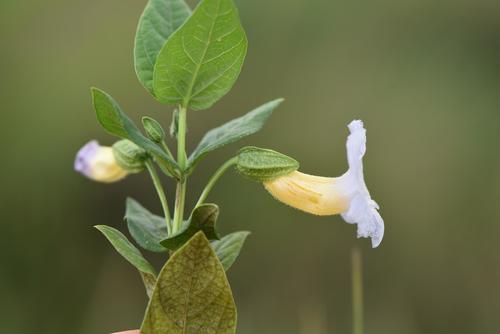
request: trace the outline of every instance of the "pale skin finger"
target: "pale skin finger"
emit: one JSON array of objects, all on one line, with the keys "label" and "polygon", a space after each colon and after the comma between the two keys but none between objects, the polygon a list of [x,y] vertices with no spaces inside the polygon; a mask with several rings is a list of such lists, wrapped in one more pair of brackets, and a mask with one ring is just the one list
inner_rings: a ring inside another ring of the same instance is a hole
[{"label": "pale skin finger", "polygon": [[130,331],[126,331],[113,333],[111,334],[140,334],[140,331],[138,330],[128,330]]}]

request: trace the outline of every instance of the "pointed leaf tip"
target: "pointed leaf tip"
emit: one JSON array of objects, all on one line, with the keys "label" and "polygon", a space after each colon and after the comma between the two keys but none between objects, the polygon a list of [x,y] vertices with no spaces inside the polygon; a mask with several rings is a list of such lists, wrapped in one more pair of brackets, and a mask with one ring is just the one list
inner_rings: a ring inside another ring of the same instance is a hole
[{"label": "pointed leaf tip", "polygon": [[236,334],[236,308],[231,290],[223,268],[204,233],[200,231],[193,236],[187,243],[172,255],[160,273],[141,328],[141,334],[176,333],[199,334],[201,329],[206,333],[229,334]]}]

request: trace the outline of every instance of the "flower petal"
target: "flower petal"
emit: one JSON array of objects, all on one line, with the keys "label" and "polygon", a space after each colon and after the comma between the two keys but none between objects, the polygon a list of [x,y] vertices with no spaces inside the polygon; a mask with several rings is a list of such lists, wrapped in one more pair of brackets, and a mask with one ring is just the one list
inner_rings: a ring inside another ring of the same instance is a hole
[{"label": "flower petal", "polygon": [[384,233],[384,222],[378,211],[379,207],[376,202],[372,199],[365,183],[363,171],[363,158],[366,152],[366,131],[363,125],[363,122],[359,120],[354,120],[349,125],[350,134],[347,140],[347,152],[349,169],[340,179],[344,189],[349,194],[350,200],[349,209],[341,215],[347,223],[358,225],[358,237],[370,237],[374,248],[379,246],[382,240]]},{"label": "flower petal", "polygon": [[115,158],[111,147],[101,146],[94,140],[89,142],[81,148],[77,154],[74,165],[75,170],[90,179],[100,182],[108,183],[117,181],[123,179],[128,173],[118,165]]}]

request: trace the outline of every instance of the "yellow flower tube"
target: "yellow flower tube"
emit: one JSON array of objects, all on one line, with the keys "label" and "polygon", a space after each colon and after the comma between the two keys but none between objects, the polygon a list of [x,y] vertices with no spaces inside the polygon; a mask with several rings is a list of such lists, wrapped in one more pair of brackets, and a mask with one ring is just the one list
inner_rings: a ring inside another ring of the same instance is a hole
[{"label": "yellow flower tube", "polygon": [[380,246],[384,233],[384,221],[378,212],[379,206],[371,197],[364,180],[363,169],[363,157],[366,151],[366,131],[361,120],[355,120],[350,123],[348,127],[350,131],[346,144],[349,167],[348,171],[341,176],[336,178],[315,176],[302,173],[297,171],[270,181],[264,182],[265,188],[278,200],[297,209],[313,214],[322,216],[340,214],[347,223],[358,225],[357,237],[370,237],[374,248]]},{"label": "yellow flower tube", "polygon": [[128,175],[128,172],[117,164],[112,147],[100,146],[97,141],[94,140],[89,142],[81,148],[77,154],[74,165],[75,170],[90,179],[98,182],[109,183],[119,181]]}]

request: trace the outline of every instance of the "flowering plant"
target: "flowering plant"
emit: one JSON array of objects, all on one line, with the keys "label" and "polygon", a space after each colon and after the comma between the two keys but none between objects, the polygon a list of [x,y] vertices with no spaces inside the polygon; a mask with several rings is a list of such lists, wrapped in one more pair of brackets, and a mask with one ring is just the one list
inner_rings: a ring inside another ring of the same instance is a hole
[{"label": "flowering plant", "polygon": [[[142,117],[142,132],[108,93],[96,88],[91,89],[94,108],[100,125],[109,133],[121,139],[109,147],[100,146],[96,141],[90,141],[78,152],[75,162],[75,169],[92,180],[109,183],[118,181],[132,174],[147,171],[150,175],[163,208],[161,217],[150,212],[134,199],[127,199],[125,218],[130,235],[138,246],[149,252],[164,253],[168,260],[159,273],[146,259],[138,248],[121,232],[111,227],[102,225],[96,226],[118,252],[140,272],[149,300],[140,333],[236,333],[236,307],[225,273],[236,260],[249,232],[239,231],[221,237],[215,228],[220,207],[206,201],[212,189],[226,171],[233,168],[248,179],[261,183],[277,199],[295,208],[317,215],[341,214],[346,222],[358,225],[358,237],[371,237],[374,248],[379,245],[383,237],[384,225],[376,204],[371,198],[364,181],[362,160],[365,153],[366,132],[361,121],[353,121],[349,126],[350,134],[347,141],[348,172],[337,178],[318,177],[298,172],[299,164],[296,160],[273,150],[254,147],[244,147],[219,168],[207,183],[194,207],[186,212],[185,203],[187,181],[198,165],[210,152],[261,130],[272,113],[284,100],[278,99],[264,104],[245,115],[207,132],[193,152],[188,156],[185,145],[188,114],[192,111],[208,109],[230,90],[238,77],[247,51],[247,37],[241,25],[238,12],[232,0],[201,0],[194,12],[181,0],[149,0],[140,19],[135,40],[135,69],[139,80],[152,97],[161,103],[174,106],[169,134],[177,141],[176,155],[172,154],[167,142],[166,132],[159,122],[149,117]],[[172,211],[157,170],[177,181],[176,196]]]}]

